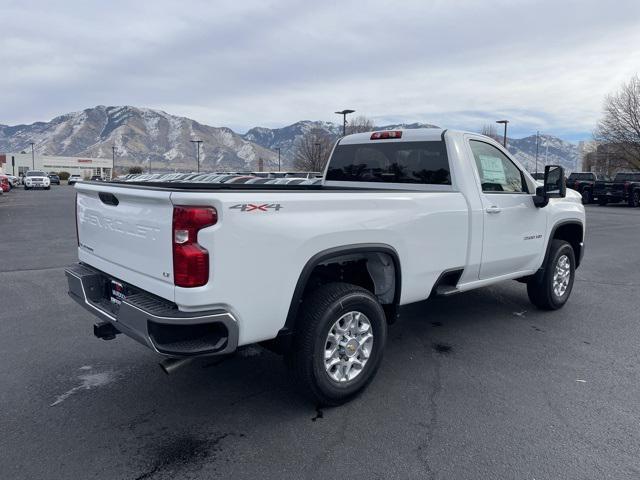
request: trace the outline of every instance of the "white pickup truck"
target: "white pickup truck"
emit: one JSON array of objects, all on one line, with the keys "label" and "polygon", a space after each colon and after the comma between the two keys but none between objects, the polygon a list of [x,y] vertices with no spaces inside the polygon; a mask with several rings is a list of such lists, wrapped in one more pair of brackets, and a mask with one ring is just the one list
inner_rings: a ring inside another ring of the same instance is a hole
[{"label": "white pickup truck", "polygon": [[526,283],[530,300],[541,309],[559,309],[569,297],[584,250],[585,214],[580,195],[565,188],[563,168],[547,167],[542,188],[501,145],[482,135],[452,130],[420,129],[355,134],[339,139],[332,153],[321,185],[292,186],[280,185],[80,182],[76,185],[79,264],[66,269],[70,296],[100,319],[93,333],[106,340],[122,332],[165,357],[166,371],[194,357],[227,354],[244,345],[259,343],[283,353],[300,388],[321,404],[339,404],[351,398],[370,382],[380,364],[387,339],[387,325],[395,320],[398,307],[436,295],[449,295],[512,279]]}]

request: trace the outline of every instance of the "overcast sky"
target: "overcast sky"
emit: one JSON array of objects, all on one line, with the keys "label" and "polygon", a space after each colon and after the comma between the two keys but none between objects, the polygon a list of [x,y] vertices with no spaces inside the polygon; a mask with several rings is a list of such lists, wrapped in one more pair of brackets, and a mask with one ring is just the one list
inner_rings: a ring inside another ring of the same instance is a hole
[{"label": "overcast sky", "polygon": [[279,127],[304,119],[336,121],[335,109],[352,108],[380,123],[421,121],[446,127],[478,130],[483,124],[507,117],[514,136],[525,136],[539,130],[572,140],[587,139],[600,113],[603,97],[640,70],[640,0],[593,1],[393,1],[233,1],[63,1],[2,0],[0,8],[0,124],[32,123],[97,105],[130,105],[157,108],[216,126],[228,126],[240,132],[254,126]]}]

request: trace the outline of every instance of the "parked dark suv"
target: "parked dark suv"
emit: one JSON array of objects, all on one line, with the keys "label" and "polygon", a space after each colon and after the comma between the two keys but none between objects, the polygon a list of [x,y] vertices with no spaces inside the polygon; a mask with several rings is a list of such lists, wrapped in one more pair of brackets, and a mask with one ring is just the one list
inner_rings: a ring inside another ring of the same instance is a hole
[{"label": "parked dark suv", "polygon": [[60,185],[60,178],[58,174],[52,173],[53,174],[49,174],[48,176],[50,180],[50,184],[53,184]]},{"label": "parked dark suv", "polygon": [[570,174],[567,180],[567,187],[577,191],[582,195],[582,204],[588,204],[592,203],[594,198],[593,196],[594,186],[597,180],[596,174],[592,172],[575,172]]}]

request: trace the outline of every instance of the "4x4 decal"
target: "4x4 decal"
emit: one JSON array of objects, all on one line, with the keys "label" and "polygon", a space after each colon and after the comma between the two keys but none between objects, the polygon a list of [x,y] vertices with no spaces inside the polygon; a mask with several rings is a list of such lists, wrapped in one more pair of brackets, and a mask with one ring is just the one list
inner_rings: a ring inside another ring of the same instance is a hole
[{"label": "4x4 decal", "polygon": [[232,209],[238,209],[243,212],[249,212],[253,211],[260,212],[266,212],[271,209],[272,210],[278,211],[282,208],[282,204],[237,204],[228,208]]}]

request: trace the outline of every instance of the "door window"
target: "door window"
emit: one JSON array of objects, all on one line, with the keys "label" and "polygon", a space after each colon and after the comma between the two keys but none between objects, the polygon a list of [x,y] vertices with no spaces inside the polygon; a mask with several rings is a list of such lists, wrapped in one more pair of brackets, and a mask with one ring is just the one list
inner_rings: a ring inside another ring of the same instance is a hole
[{"label": "door window", "polygon": [[470,144],[475,160],[480,178],[483,192],[488,193],[529,193],[521,171],[518,168],[512,161],[497,148],[487,143],[471,139]]}]

